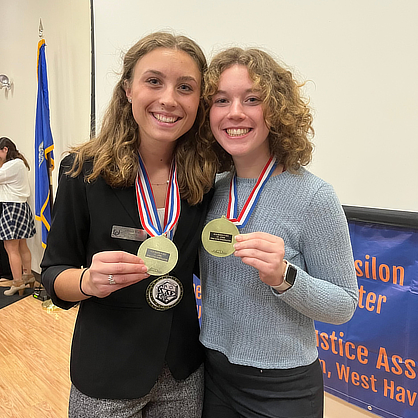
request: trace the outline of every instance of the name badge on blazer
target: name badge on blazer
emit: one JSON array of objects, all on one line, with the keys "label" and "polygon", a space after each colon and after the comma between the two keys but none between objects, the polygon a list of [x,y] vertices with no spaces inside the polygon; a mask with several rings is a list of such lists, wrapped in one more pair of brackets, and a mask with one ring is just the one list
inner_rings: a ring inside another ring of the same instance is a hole
[{"label": "name badge on blazer", "polygon": [[113,225],[112,228],[111,237],[114,238],[129,240],[136,241],[144,241],[147,237],[147,233],[145,230],[128,227]]}]

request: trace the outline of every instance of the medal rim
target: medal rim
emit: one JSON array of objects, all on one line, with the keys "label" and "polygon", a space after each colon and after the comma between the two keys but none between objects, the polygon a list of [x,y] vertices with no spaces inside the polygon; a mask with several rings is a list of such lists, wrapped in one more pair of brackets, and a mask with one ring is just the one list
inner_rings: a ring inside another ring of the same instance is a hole
[{"label": "medal rim", "polygon": [[[160,276],[148,284],[146,291],[146,300],[150,307],[158,311],[165,311],[175,307],[179,304],[183,297],[184,292],[183,285],[179,279],[174,276],[169,275],[165,274],[167,275]],[[168,306],[161,305],[157,302],[155,302],[153,295],[153,291],[159,281],[170,279],[176,282],[179,286],[180,292],[178,299],[172,304]]]}]

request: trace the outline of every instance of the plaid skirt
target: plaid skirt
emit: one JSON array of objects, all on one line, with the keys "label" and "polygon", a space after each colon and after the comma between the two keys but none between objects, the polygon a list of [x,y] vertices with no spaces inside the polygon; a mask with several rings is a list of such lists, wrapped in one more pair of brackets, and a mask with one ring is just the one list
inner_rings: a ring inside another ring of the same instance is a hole
[{"label": "plaid skirt", "polygon": [[0,219],[0,240],[26,239],[34,236],[36,232],[34,220],[32,212],[28,203],[2,202],[0,212],[1,212]]}]

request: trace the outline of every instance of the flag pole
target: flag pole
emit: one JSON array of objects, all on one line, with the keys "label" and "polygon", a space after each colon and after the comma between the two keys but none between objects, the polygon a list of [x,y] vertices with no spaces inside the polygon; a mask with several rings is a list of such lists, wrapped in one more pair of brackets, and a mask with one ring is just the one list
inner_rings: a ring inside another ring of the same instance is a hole
[{"label": "flag pole", "polygon": [[49,197],[50,209],[51,213],[52,213],[54,202],[53,194],[52,175],[52,170],[51,157],[49,152],[46,161],[47,161],[47,165],[49,182],[49,191],[50,195]]},{"label": "flag pole", "polygon": [[[49,152],[46,159],[47,167],[49,182],[49,191],[50,195],[49,197],[50,209],[52,213],[52,211],[54,202],[53,197],[52,173],[52,171],[51,152],[50,154]],[[40,17],[39,28],[39,38],[43,40],[43,29],[42,20]]]},{"label": "flag pole", "polygon": [[49,100],[46,59],[45,50],[46,44],[43,35],[43,29],[42,20],[40,20],[39,27],[38,56],[37,54],[38,89],[35,122],[35,205],[35,218],[41,222],[42,236],[42,246],[46,249],[47,236],[50,229],[51,221],[53,191],[52,182],[52,171],[54,168],[54,157],[53,153],[54,145],[50,124]]}]

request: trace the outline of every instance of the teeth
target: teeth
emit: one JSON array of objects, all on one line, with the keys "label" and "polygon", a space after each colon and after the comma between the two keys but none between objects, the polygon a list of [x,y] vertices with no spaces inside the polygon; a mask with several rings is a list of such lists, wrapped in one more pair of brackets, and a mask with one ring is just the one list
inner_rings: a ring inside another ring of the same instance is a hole
[{"label": "teeth", "polygon": [[226,129],[227,134],[230,136],[241,136],[246,134],[251,130],[247,128],[241,128],[239,129]]},{"label": "teeth", "polygon": [[153,114],[156,119],[162,122],[169,123],[173,123],[177,121],[178,119],[177,117],[171,116],[167,116],[159,114],[155,114],[155,113]]}]

